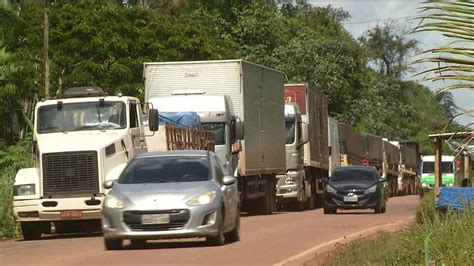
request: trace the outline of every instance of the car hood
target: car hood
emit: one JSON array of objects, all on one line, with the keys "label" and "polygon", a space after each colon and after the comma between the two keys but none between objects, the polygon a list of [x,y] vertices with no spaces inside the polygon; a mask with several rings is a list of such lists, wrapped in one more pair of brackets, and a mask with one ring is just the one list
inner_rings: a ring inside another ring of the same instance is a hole
[{"label": "car hood", "polygon": [[217,189],[217,185],[214,181],[210,180],[211,181],[195,182],[165,183],[131,184],[116,184],[109,194],[117,197],[126,202],[127,206],[133,205],[140,209],[155,209],[178,208],[186,206],[185,203],[190,199],[201,194],[211,191],[215,191]]},{"label": "car hood", "polygon": [[329,184],[330,185],[334,188],[339,191],[361,191],[366,189],[376,184],[376,182],[370,181],[337,181],[339,182],[330,181]]}]

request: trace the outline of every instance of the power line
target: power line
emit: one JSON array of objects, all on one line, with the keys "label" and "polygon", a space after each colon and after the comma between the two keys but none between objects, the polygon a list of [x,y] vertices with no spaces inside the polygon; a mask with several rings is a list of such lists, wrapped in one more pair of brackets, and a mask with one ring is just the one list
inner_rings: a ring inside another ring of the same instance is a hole
[{"label": "power line", "polygon": [[370,23],[384,21],[395,21],[405,19],[413,18],[418,17],[415,15],[411,15],[413,16],[408,16],[392,18],[380,19],[372,20],[362,21],[348,22],[344,22],[342,23],[343,25],[358,24]]}]

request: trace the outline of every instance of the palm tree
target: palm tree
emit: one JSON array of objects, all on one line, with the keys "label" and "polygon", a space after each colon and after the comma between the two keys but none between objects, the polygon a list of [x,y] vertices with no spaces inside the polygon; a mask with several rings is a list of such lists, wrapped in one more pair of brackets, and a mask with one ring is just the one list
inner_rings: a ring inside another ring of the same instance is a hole
[{"label": "palm tree", "polygon": [[[438,94],[458,89],[465,89],[474,90],[474,3],[470,2],[460,1],[457,2],[434,0],[421,3],[420,12],[427,14],[420,17],[420,25],[415,28],[415,32],[428,32],[426,31],[439,32],[444,36],[453,40],[449,45],[438,47],[424,51],[419,55],[424,57],[416,60],[414,64],[427,63],[434,63],[436,66],[419,73],[425,75],[425,80],[436,81],[445,81],[444,86],[437,91]],[[474,108],[470,108],[457,115],[465,114],[470,115],[474,114]],[[474,123],[469,123],[466,127],[473,125]]]}]

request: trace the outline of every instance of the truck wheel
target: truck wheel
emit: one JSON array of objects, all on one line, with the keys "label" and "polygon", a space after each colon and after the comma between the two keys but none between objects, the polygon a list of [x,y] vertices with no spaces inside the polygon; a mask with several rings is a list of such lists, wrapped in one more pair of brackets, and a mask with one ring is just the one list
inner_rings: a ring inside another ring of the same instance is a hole
[{"label": "truck wheel", "polygon": [[41,222],[21,222],[21,229],[24,241],[25,240],[39,240],[41,237],[42,233],[41,228],[42,230],[42,226]]},{"label": "truck wheel", "polygon": [[374,207],[374,212],[377,214],[382,213],[382,207],[383,209],[382,204],[382,202],[381,204],[382,199],[379,199],[379,200],[375,208]]},{"label": "truck wheel", "polygon": [[334,209],[324,206],[323,209],[324,214],[333,214],[337,213],[337,209]]},{"label": "truck wheel", "polygon": [[208,237],[206,237],[206,241],[208,245],[215,246],[220,246],[224,244],[225,243],[224,230],[224,221],[222,215],[223,215],[221,211],[221,215],[219,215],[217,220],[218,228],[218,232],[216,236]]},{"label": "truck wheel", "polygon": [[231,231],[227,233],[224,235],[225,239],[226,240],[230,242],[236,242],[240,241],[240,213],[238,213],[237,216],[235,223],[235,228]]},{"label": "truck wheel", "polygon": [[315,193],[314,189],[315,189],[313,185],[311,185],[311,190],[310,188],[311,193],[310,196],[305,203],[305,209],[308,210],[313,210],[315,207]]},{"label": "truck wheel", "polygon": [[105,239],[104,237],[104,243],[106,250],[118,250],[122,249],[122,244],[123,240],[119,239]]},{"label": "truck wheel", "polygon": [[304,211],[305,207],[305,202],[301,201],[297,201],[295,204],[296,211],[300,212],[303,211]]}]

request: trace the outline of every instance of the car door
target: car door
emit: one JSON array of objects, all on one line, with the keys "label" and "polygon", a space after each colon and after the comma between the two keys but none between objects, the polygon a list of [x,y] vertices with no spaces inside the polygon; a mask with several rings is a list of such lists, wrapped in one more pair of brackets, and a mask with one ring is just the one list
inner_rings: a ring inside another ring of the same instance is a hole
[{"label": "car door", "polygon": [[136,155],[146,151],[146,147],[145,145],[143,131],[142,133],[143,128],[141,125],[141,116],[140,107],[139,103],[135,101],[131,101],[129,107],[129,113],[130,113],[129,117],[130,131],[133,148],[134,151],[134,155]]},{"label": "car door", "polygon": [[223,179],[225,175],[225,170],[222,164],[217,156],[213,155],[212,158],[215,176],[221,188],[223,195],[224,199],[225,215],[225,219],[224,224],[226,228],[233,227],[233,223],[236,218],[235,195],[236,185],[234,184],[229,186],[223,185]]}]

